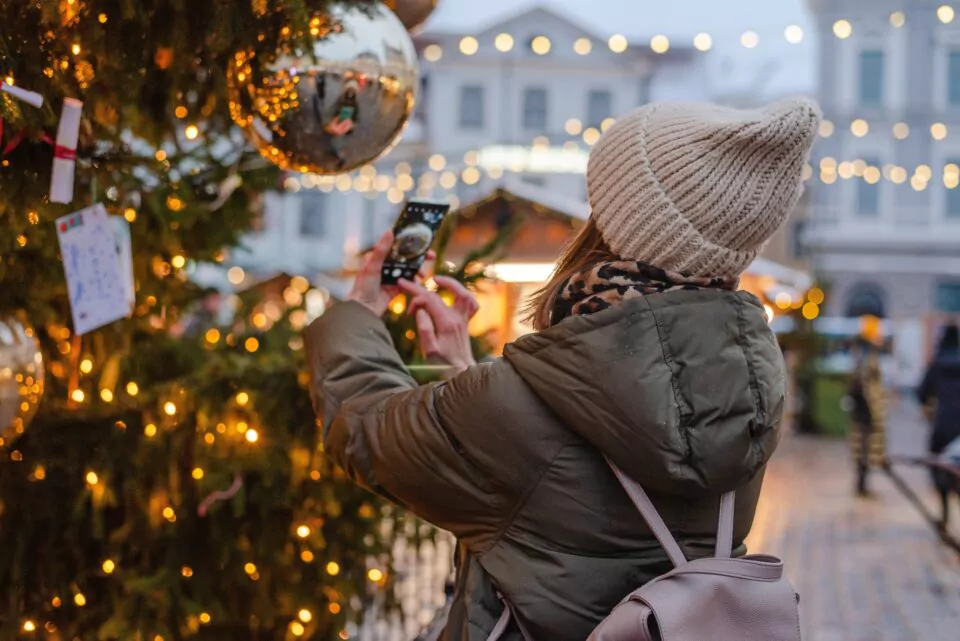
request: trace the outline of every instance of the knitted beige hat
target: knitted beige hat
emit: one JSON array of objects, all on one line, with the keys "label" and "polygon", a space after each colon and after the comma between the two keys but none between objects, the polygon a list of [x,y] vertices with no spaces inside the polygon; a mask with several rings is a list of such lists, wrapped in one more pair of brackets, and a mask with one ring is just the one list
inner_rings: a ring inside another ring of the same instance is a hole
[{"label": "knitted beige hat", "polygon": [[605,241],[619,257],[697,276],[737,276],[749,266],[772,235],[785,222],[802,193],[802,174],[819,126],[820,111],[815,102],[805,99],[788,99],[758,110],[740,110],[708,104],[649,104],[618,120],[602,137],[591,153],[588,166],[588,190],[593,219]]}]

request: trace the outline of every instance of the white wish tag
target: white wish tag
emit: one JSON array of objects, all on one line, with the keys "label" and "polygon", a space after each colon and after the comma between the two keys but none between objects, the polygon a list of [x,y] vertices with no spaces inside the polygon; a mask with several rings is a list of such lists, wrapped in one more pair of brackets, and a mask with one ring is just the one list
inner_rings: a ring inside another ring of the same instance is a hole
[{"label": "white wish tag", "polygon": [[123,279],[125,297],[130,308],[135,305],[135,291],[131,234],[130,225],[125,219],[118,216],[110,216],[109,219],[114,228],[116,248],[119,265]]},{"label": "white wish tag", "polygon": [[71,306],[75,334],[81,335],[128,316],[132,310],[128,300],[125,279],[118,257],[117,235],[102,204],[97,204],[57,219],[57,231]]}]

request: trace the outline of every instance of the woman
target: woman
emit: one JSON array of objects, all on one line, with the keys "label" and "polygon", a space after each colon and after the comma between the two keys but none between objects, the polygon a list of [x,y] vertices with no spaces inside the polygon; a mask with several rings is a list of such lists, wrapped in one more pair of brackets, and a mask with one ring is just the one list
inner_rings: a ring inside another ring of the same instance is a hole
[{"label": "woman", "polygon": [[470,353],[467,320],[476,307],[467,292],[444,280],[457,299],[452,308],[416,283],[405,282],[426,355],[443,358],[461,372],[446,382],[418,387],[406,372],[380,319],[395,291],[379,287],[380,266],[393,240],[388,233],[371,253],[348,301],[331,309],[307,330],[315,405],[322,422],[326,451],[353,479],[459,537],[456,592],[443,640],[482,641],[490,636],[508,601],[519,619],[504,638],[518,641],[522,625],[528,638],[543,641],[582,641],[627,593],[671,568],[666,556],[605,463],[604,454],[645,489],[690,558],[712,555],[721,493],[737,490],[735,533],[738,555],[750,528],[766,464],[779,440],[786,374],[780,351],[757,298],[736,290],[738,278],[788,216],[802,191],[802,174],[820,119],[815,104],[793,99],[753,112],[690,104],[644,106],[616,123],[593,149],[587,171],[592,217],[559,261],[555,274],[533,302],[534,333],[505,348],[504,358],[476,366]]},{"label": "woman", "polygon": [[343,91],[333,107],[334,116],[326,127],[327,132],[334,136],[339,137],[353,133],[359,119],[359,101],[358,97],[359,83],[352,79],[345,82]]},{"label": "woman", "polygon": [[[930,440],[930,452],[935,455],[941,455],[953,441],[960,438],[960,332],[956,325],[950,325],[945,330],[935,357],[924,378],[918,393],[919,399],[922,405],[935,404],[934,411],[933,431]],[[951,494],[960,494],[960,478],[944,470],[933,469],[933,480],[941,499],[942,511],[941,527],[946,528],[949,521],[949,503]]]}]

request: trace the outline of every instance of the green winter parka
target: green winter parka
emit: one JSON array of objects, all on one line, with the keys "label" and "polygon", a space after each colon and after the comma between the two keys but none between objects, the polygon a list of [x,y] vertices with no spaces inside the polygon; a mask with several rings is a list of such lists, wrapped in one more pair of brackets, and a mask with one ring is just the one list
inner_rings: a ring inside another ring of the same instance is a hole
[{"label": "green winter parka", "polygon": [[[538,641],[582,641],[627,593],[670,569],[666,556],[604,462],[603,453],[645,488],[689,558],[709,556],[714,548],[720,494],[736,489],[735,541],[740,555],[752,523],[765,467],[777,445],[785,395],[785,370],[782,355],[759,300],[745,292],[701,290],[648,295],[591,315],[572,317],[545,331],[524,337],[506,347],[503,358],[472,367],[449,381],[419,386],[407,373],[382,321],[358,303],[337,304],[308,328],[306,338],[314,403],[321,422],[326,453],[355,481],[459,537],[457,589],[443,640],[484,641],[503,611],[498,592],[512,604],[528,632]],[[520,640],[519,631],[511,629],[507,641]]]}]

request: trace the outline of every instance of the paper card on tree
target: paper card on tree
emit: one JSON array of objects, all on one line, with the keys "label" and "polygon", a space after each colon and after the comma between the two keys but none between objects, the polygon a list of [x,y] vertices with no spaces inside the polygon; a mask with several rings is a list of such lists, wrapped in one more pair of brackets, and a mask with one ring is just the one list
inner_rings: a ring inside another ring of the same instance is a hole
[{"label": "paper card on tree", "polygon": [[105,210],[101,203],[56,219],[57,231],[68,288],[75,333],[81,335],[128,316],[131,310],[127,297],[123,274],[117,252],[117,236]]},{"label": "paper card on tree", "polygon": [[130,308],[135,305],[135,292],[131,232],[129,223],[123,218],[116,216],[109,216],[109,220],[113,224],[117,255],[123,279],[125,297]]}]

